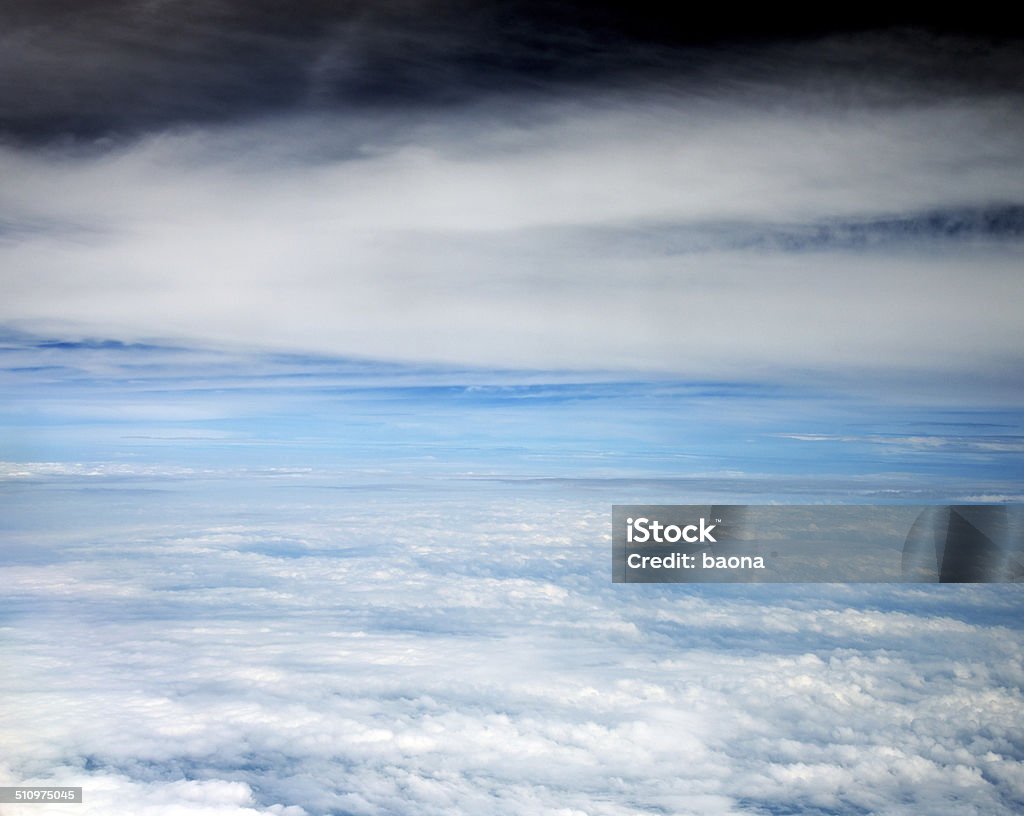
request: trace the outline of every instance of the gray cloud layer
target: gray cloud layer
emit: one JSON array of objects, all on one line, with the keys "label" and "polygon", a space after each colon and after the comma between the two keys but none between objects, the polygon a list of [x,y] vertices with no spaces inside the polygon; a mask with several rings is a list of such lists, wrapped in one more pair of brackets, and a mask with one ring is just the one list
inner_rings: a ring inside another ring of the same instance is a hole
[{"label": "gray cloud layer", "polygon": [[221,128],[177,130],[91,156],[10,148],[1,151],[0,258],[5,292],[0,319],[10,324],[123,338],[160,337],[325,351],[350,355],[491,365],[646,368],[705,374],[780,368],[978,370],[1004,380],[1021,363],[1020,209],[1024,186],[1019,97],[1002,93],[945,99],[923,96],[895,105],[840,101],[843,83],[825,89],[712,87],[713,95],[609,93],[529,105],[510,101],[426,116],[392,113],[301,116]]}]

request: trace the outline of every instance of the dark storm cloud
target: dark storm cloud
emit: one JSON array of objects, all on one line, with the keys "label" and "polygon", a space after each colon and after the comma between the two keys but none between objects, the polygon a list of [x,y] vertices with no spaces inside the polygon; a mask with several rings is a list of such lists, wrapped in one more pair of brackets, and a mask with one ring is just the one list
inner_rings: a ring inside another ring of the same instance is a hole
[{"label": "dark storm cloud", "polygon": [[[906,80],[943,94],[1020,88],[1021,61],[1012,41],[1017,32],[1003,21],[858,15],[823,22],[818,18],[789,24],[768,11],[742,16],[702,9],[699,21],[653,3],[471,2],[467,0],[408,0],[300,3],[287,6],[266,2],[176,0],[73,2],[7,2],[0,9],[0,134],[27,142],[128,136],[181,123],[215,122],[273,113],[375,107],[451,107],[498,93],[529,93],[642,84],[718,83],[733,87],[757,86],[798,73],[813,85],[822,74],[860,76],[867,61],[888,78]],[[790,53],[768,45],[819,42],[820,49]],[[891,91],[867,81],[858,92],[884,97]],[[867,42],[846,35],[867,30],[877,35]]]}]

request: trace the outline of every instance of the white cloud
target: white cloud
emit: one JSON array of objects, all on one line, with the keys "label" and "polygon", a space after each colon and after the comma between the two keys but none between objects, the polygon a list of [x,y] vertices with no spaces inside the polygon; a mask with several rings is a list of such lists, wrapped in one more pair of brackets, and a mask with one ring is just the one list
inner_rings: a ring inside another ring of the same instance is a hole
[{"label": "white cloud", "polygon": [[4,568],[5,607],[22,611],[5,628],[2,737],[5,781],[48,780],[85,787],[84,813],[104,812],[122,795],[132,812],[229,813],[447,813],[736,814],[781,808],[917,812],[1012,813],[1018,809],[1024,664],[1013,587],[826,586],[698,588],[612,585],[607,569],[607,505],[575,494],[541,495],[463,489],[458,495],[406,490],[399,504],[378,492],[360,491],[342,499],[304,492],[286,502],[270,487],[254,488],[243,514],[273,504],[272,518],[199,529],[196,514],[83,542],[73,533],[56,560]]},{"label": "white cloud", "polygon": [[916,216],[932,210],[1019,202],[1024,191],[1018,106],[1010,98],[920,99],[898,106],[836,106],[832,96],[795,92],[775,105],[720,91],[715,101],[688,94],[550,102],[538,110],[486,109],[425,119],[321,117],[165,134],[92,158],[2,150],[0,161],[5,183],[0,205],[10,222],[52,226],[11,231],[0,251],[6,293],[0,320],[43,329],[306,349],[370,357],[538,367],[643,368],[702,374],[804,367],[869,370],[887,367],[1002,372],[1019,361],[1021,292],[1017,243],[994,245],[982,236],[936,253],[916,234],[907,246],[867,251],[825,246],[814,252],[734,249],[714,238],[723,223],[741,236],[771,227]]}]

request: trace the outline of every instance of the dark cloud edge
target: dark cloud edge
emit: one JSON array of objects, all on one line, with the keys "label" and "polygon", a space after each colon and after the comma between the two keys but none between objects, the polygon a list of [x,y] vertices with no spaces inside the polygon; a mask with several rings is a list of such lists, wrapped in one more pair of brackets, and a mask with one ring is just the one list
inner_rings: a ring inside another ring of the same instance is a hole
[{"label": "dark cloud edge", "polygon": [[427,110],[458,108],[498,96],[571,95],[618,87],[683,86],[714,94],[753,83],[815,86],[833,79],[879,99],[891,98],[898,85],[924,94],[1024,93],[1024,24],[980,12],[906,12],[890,7],[885,14],[869,10],[786,18],[773,8],[740,15],[730,8],[703,8],[698,16],[650,2],[468,2],[464,0],[405,0],[401,2],[304,3],[286,8],[267,2],[170,2],[156,6],[135,1],[75,3],[53,0],[41,3],[14,2],[0,6],[0,66],[8,80],[0,91],[0,143],[28,145],[125,139],[175,126],[229,122],[253,117],[310,111]]}]

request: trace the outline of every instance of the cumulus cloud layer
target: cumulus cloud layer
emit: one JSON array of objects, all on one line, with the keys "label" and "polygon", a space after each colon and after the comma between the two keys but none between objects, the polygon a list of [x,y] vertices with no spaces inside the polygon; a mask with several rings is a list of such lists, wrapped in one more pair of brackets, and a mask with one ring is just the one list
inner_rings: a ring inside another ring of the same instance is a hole
[{"label": "cumulus cloud layer", "polygon": [[796,587],[705,589],[610,585],[606,505],[573,490],[405,489],[401,503],[378,491],[300,492],[280,477],[226,502],[237,483],[203,480],[132,508],[115,501],[104,511],[84,492],[75,533],[35,534],[51,560],[9,557],[4,569],[3,783],[82,784],[86,797],[75,813],[327,814],[428,813],[806,813],[945,811],[1010,814],[1021,806],[1024,659],[1014,587]]}]

